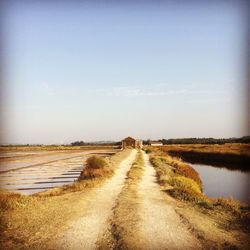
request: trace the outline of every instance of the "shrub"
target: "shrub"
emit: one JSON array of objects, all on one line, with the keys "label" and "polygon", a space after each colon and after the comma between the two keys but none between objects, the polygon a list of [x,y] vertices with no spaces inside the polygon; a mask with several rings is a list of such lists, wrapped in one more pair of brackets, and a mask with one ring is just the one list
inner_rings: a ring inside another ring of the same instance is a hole
[{"label": "shrub", "polygon": [[86,165],[81,174],[79,178],[81,180],[85,179],[98,178],[112,175],[113,171],[110,167],[109,165],[104,158],[96,156],[91,156],[93,157],[88,158],[86,162]]},{"label": "shrub", "polygon": [[159,184],[162,185],[166,184],[169,178],[174,175],[173,171],[167,166],[161,158],[157,157],[151,157],[150,159],[151,163],[154,167],[156,171],[156,173],[158,180]]},{"label": "shrub", "polygon": [[199,185],[200,189],[202,189],[202,183],[199,175],[196,170],[195,170],[190,166],[186,164],[181,162],[182,163],[176,164],[175,169],[176,167],[175,172],[176,174],[184,176],[193,180]]},{"label": "shrub", "polygon": [[165,166],[166,164],[172,167],[175,173],[175,174],[179,175],[184,176],[193,180],[199,185],[200,189],[202,189],[202,183],[199,175],[197,171],[192,168],[192,167],[185,163],[180,159],[176,158],[167,155],[165,156],[157,157],[153,157],[151,161],[154,166],[154,164],[158,165],[162,165],[164,162]]},{"label": "shrub", "polygon": [[4,190],[0,190],[0,210],[1,212],[14,209],[14,208],[23,207],[27,205],[33,199],[35,199],[31,196],[27,196],[15,193],[9,192]]},{"label": "shrub", "polygon": [[147,154],[152,153],[152,150],[150,149],[145,149],[145,151]]},{"label": "shrub", "polygon": [[220,198],[216,199],[216,201],[214,205],[217,206],[221,206],[223,209],[224,210],[230,211],[236,214],[240,213],[241,207],[242,207],[242,203],[234,199],[230,198]]},{"label": "shrub", "polygon": [[103,168],[108,165],[106,161],[103,157],[93,156],[89,158],[88,158],[86,162],[86,167],[91,168],[97,169],[102,168]]},{"label": "shrub", "polygon": [[191,190],[192,192],[201,193],[201,190],[198,184],[193,180],[189,178],[182,176],[176,176],[178,177],[173,177],[168,180],[168,183],[175,188],[179,188],[185,190]]},{"label": "shrub", "polygon": [[178,188],[174,188],[172,189],[167,191],[171,196],[175,198],[180,200],[192,202],[192,203],[197,204],[203,207],[207,207],[207,208],[212,206],[212,201],[206,197],[206,196],[201,193],[194,192],[193,190],[184,189]]}]

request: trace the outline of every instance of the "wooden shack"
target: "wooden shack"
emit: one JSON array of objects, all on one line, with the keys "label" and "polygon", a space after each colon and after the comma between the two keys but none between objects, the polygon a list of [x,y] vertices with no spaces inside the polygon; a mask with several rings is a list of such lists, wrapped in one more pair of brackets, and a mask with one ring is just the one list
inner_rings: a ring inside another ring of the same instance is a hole
[{"label": "wooden shack", "polygon": [[142,141],[140,140],[135,139],[131,137],[126,137],[126,138],[122,140],[122,147],[123,149],[131,147],[132,148],[142,148]]}]

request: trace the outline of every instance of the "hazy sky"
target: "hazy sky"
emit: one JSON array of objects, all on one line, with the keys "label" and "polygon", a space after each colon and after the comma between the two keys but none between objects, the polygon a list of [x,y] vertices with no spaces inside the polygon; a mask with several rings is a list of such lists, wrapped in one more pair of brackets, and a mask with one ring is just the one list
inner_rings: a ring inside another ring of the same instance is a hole
[{"label": "hazy sky", "polygon": [[224,4],[218,1],[216,5],[187,5],[153,4],[116,4],[112,2],[105,4],[75,3],[47,4],[18,1],[5,7],[5,45],[4,49],[5,97],[2,107],[2,122],[4,126],[1,132],[3,141],[9,143],[67,143],[77,140],[91,141],[96,140],[119,140],[128,135],[145,139],[149,138],[154,139],[184,137],[229,137],[245,135],[243,102],[244,96],[244,20],[242,12],[238,5]]}]

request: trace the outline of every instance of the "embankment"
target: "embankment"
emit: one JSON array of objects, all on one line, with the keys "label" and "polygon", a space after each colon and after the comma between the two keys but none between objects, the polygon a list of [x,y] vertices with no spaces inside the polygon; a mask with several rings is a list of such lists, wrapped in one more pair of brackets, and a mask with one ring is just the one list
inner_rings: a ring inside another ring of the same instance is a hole
[{"label": "embankment", "polygon": [[210,145],[202,145],[198,144],[196,145],[167,145],[157,148],[160,150],[172,156],[181,158],[185,161],[192,163],[205,164],[214,166],[223,167],[234,170],[250,171],[250,144],[240,144]]},{"label": "embankment", "polygon": [[181,158],[185,161],[192,163],[204,164],[224,167],[229,169],[236,170],[246,171],[250,171],[250,157],[246,155],[239,155],[227,153],[204,152],[189,151],[176,151],[172,150],[167,152],[172,156]]},{"label": "embankment", "polygon": [[202,184],[199,175],[192,167],[178,159],[159,151],[153,149],[150,155],[150,160],[156,171],[158,183],[159,183],[164,191],[180,203],[176,205],[175,211],[179,214],[185,224],[191,229],[193,233],[202,243],[204,249],[248,249],[249,244],[250,244],[248,235],[250,231],[249,227],[250,215],[248,206],[232,199],[220,198],[212,198],[205,195],[202,191]]}]

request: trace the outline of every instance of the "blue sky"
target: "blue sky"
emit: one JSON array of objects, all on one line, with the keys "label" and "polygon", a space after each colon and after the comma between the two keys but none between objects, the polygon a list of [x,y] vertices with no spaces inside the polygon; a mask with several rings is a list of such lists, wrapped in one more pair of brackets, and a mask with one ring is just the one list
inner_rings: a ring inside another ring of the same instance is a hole
[{"label": "blue sky", "polygon": [[128,135],[145,139],[150,139],[185,137],[228,137],[245,135],[244,120],[244,24],[243,12],[237,5],[221,3],[201,5],[143,4],[91,3],[85,2],[81,4],[72,3],[50,4],[21,2],[7,5],[5,13],[5,51],[4,56],[5,68],[5,100],[2,110],[4,125],[2,132],[3,142],[14,143],[67,143],[77,140],[91,141],[96,140],[119,140]]}]

